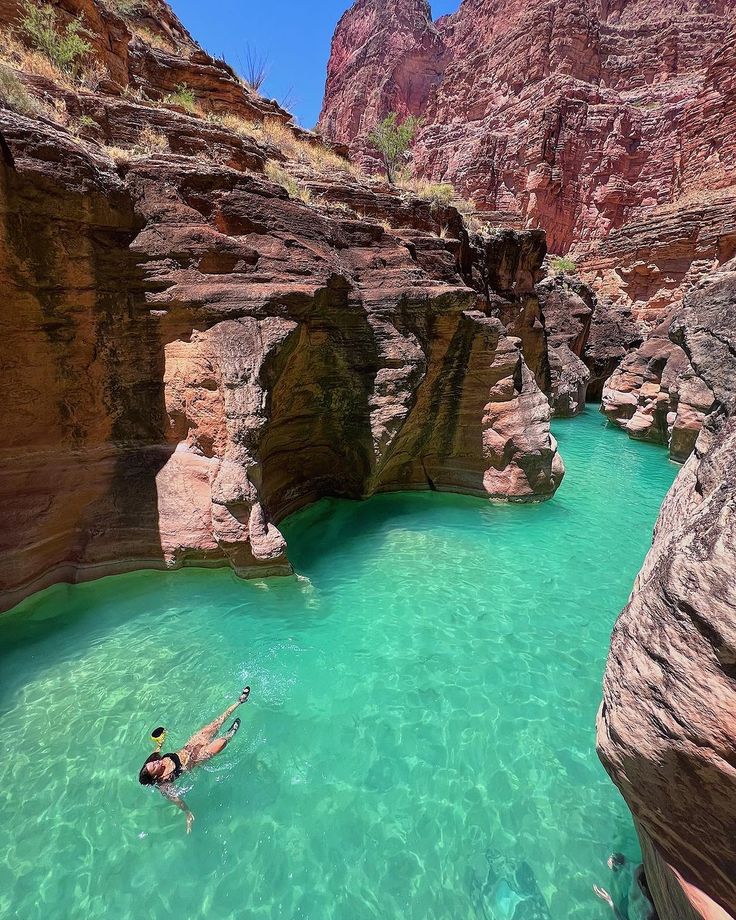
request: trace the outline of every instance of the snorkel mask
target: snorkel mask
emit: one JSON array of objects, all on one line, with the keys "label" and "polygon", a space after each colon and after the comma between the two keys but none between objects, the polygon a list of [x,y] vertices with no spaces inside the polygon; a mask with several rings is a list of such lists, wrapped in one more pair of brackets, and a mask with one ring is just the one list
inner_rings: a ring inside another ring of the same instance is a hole
[{"label": "snorkel mask", "polygon": [[160,751],[165,741],[167,733],[164,727],[156,727],[151,734],[150,739],[157,751]]}]

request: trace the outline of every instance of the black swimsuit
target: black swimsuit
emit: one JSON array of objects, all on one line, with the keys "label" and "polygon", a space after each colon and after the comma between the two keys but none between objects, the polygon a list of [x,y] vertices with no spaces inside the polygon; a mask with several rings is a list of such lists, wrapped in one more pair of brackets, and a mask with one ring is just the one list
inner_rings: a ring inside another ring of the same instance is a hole
[{"label": "black swimsuit", "polygon": [[157,752],[147,758],[146,764],[155,761],[162,760],[168,758],[173,762],[175,768],[174,773],[165,780],[160,781],[162,782],[170,782],[178,778],[183,772],[183,768],[178,754],[173,752],[162,755]]}]

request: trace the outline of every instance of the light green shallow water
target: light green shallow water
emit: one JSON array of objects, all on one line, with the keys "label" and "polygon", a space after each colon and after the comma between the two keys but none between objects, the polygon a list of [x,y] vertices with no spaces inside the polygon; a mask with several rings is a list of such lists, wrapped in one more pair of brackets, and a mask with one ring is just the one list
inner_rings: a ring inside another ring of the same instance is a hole
[{"label": "light green shallow water", "polygon": [[[533,507],[495,507],[475,499],[433,494],[382,496],[362,504],[329,500],[292,518],[286,528],[292,558],[304,578],[244,584],[225,571],[133,574],[75,588],[55,587],[0,621],[0,916],[24,918],[248,918],[472,920],[604,920],[611,912],[592,895],[592,885],[611,883],[605,861],[612,849],[637,854],[628,813],[594,756],[594,723],[610,630],[646,552],[659,505],[676,472],[663,451],[630,441],[589,409],[583,418],[555,425],[569,474],[555,501]],[[150,750],[146,735],[159,723],[169,727],[169,749],[222,709],[247,681],[253,687],[239,736],[220,758],[185,779],[195,830],[187,838],[182,813],[137,782],[137,771]]]}]

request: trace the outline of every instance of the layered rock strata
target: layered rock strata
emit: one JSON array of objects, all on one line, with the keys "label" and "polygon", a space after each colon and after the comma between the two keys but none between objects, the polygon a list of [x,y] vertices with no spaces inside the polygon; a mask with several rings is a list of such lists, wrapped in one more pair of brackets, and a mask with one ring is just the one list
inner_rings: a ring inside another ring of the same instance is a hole
[{"label": "layered rock strata", "polygon": [[[118,4],[112,0],[55,0],[50,4],[57,14],[59,27],[75,19],[81,19],[85,39],[92,47],[91,70],[101,92],[116,95],[124,92],[129,96],[159,102],[185,85],[197,97],[206,97],[208,109],[258,119],[266,116],[288,122],[291,117],[273,101],[264,99],[248,87],[224,61],[212,58],[195,42],[164,0],[146,0],[136,4]],[[26,0],[0,0],[0,25],[23,37],[20,22],[27,5]],[[58,87],[48,86],[50,97],[58,98]],[[124,15],[115,11],[129,8],[130,12]]]},{"label": "layered rock strata", "polygon": [[561,417],[572,417],[584,410],[591,373],[582,358],[589,340],[592,319],[596,305],[595,300],[589,288],[573,277],[557,274],[546,279],[537,286],[547,338],[551,375],[551,388],[550,399],[554,415]]},{"label": "layered rock strata", "polygon": [[419,175],[451,183],[483,211],[516,217],[523,226],[545,228],[552,252],[570,252],[600,293],[630,308],[636,317],[652,324],[684,296],[692,283],[736,254],[736,189],[736,5],[733,0],[665,2],[569,0],[532,4],[527,0],[464,0],[456,13],[433,22],[427,0],[357,0],[339,22],[333,41],[320,126],[326,136],[347,145],[366,162],[374,162],[366,134],[390,110],[423,118],[413,155]]},{"label": "layered rock strata", "polygon": [[[6,436],[0,449],[0,507],[4,508],[0,559],[0,607],[5,608],[44,585],[148,566],[231,565],[240,576],[289,573],[288,551],[277,525],[285,515],[324,495],[358,498],[393,489],[450,489],[498,500],[537,501],[553,494],[564,472],[549,425],[551,409],[524,357],[522,335],[509,335],[501,319],[533,306],[545,248],[542,234],[510,233],[472,243],[458,213],[362,179],[339,166],[321,172],[275,148],[257,132],[151,101],[123,98],[115,87],[93,93],[18,72],[30,92],[63,95],[67,111],[93,122],[77,137],[67,127],[0,109],[0,276],[5,293],[0,348],[6,392],[0,414]],[[146,127],[165,137],[167,149],[143,149],[138,141]]]},{"label": "layered rock strata", "polygon": [[558,273],[549,275],[535,286],[540,305],[541,320],[546,337],[550,371],[548,390],[554,415],[568,417],[579,414],[587,403],[601,400],[604,385],[626,355],[642,343],[642,334],[630,311],[605,297],[596,297],[592,289],[576,275]]},{"label": "layered rock strata", "polygon": [[707,416],[713,407],[714,399],[711,389],[695,372],[684,350],[669,338],[674,315],[669,315],[656,327],[639,348],[629,353],[604,387],[601,410],[609,420],[625,430],[630,437],[668,446],[672,460],[684,462],[690,455]]},{"label": "layered rock strata", "polygon": [[736,850],[733,843],[736,824],[736,740],[734,668],[736,664],[736,321],[736,262],[710,277],[687,300],[671,329],[699,378],[713,391],[715,404],[692,454],[665,500],[650,551],[629,602],[615,628],[604,684],[604,698],[599,718],[598,745],[603,762],[624,795],[638,823],[644,850],[648,882],[663,919],[684,920],[696,917],[723,920],[736,915]]}]

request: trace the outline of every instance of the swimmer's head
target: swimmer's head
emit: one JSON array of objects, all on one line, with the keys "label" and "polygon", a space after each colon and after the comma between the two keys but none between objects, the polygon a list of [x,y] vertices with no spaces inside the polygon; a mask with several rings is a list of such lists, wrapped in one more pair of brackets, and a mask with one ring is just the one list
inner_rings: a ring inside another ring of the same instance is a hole
[{"label": "swimmer's head", "polygon": [[154,754],[144,764],[139,773],[139,783],[142,785],[154,785],[160,777],[165,773],[166,768],[160,755]]},{"label": "swimmer's head", "polygon": [[161,748],[166,738],[166,732],[165,728],[161,727],[156,727],[151,734],[151,740],[154,745],[157,749]]},{"label": "swimmer's head", "polygon": [[626,864],[626,857],[621,853],[614,853],[609,856],[608,863],[609,868],[613,871],[616,872],[620,871]]}]

